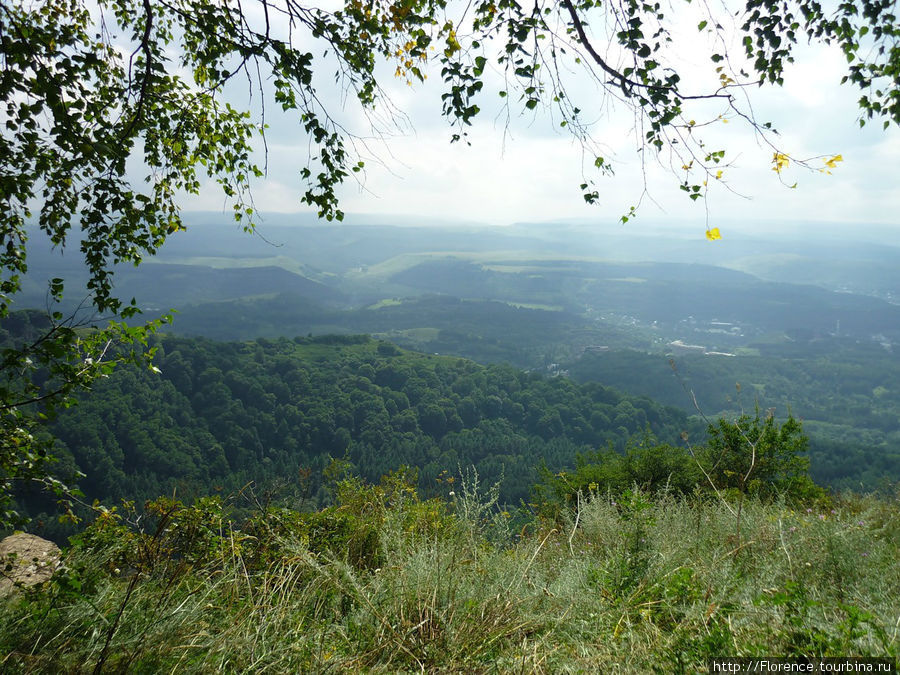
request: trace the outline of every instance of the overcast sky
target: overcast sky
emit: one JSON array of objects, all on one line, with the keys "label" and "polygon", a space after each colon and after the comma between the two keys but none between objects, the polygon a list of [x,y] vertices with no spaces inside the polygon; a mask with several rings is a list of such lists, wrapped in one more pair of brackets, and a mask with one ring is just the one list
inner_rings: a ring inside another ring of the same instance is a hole
[{"label": "overcast sky", "polygon": [[[612,224],[643,196],[642,170],[646,170],[649,195],[643,199],[638,218],[625,227],[669,221],[690,228],[708,226],[736,227],[777,223],[803,228],[802,220],[900,224],[900,134],[895,127],[883,132],[880,120],[861,129],[857,121],[857,90],[838,84],[846,62],[836,48],[802,47],[786,73],[785,86],[751,90],[750,94],[759,121],[772,121],[780,131],[779,148],[798,158],[841,154],[844,160],[830,175],[789,167],[781,179],[771,170],[772,149],[759,143],[747,126],[737,119],[708,126],[709,149],[725,148],[733,164],[711,188],[707,202],[691,202],[678,188],[678,178],[652,160],[641,166],[631,119],[626,114],[607,111],[586,82],[574,81],[585,117],[596,120],[594,136],[618,170],[613,178],[596,177],[600,203],[587,207],[579,189],[583,174],[583,148],[541,110],[507,120],[489,80],[479,104],[483,111],[469,132],[471,146],[450,143],[451,130],[440,116],[440,70],[434,69],[428,82],[410,87],[387,72],[383,80],[394,104],[410,118],[406,131],[395,130],[383,143],[373,142],[366,153],[367,167],[362,186],[351,180],[342,190],[342,209],[348,213],[420,216],[424,225],[430,220],[457,220],[502,225],[518,222],[575,218]],[[307,140],[292,123],[274,118],[269,112],[268,178],[255,186],[254,195],[260,212],[309,211],[299,203],[299,170],[308,155]],[[685,84],[703,86],[702,74],[715,75],[701,44],[683,54],[686,73],[697,73],[697,81]],[[223,210],[223,200],[214,188],[183,201],[187,210]],[[363,118],[354,111],[351,97],[343,115],[361,133],[367,133]],[[347,100],[333,91],[324,98],[335,111]]]}]

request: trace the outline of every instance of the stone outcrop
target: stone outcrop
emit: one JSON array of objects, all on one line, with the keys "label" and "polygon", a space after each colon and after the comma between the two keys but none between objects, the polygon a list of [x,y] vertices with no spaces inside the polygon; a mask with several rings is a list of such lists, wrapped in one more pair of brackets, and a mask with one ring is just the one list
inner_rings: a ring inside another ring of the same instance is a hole
[{"label": "stone outcrop", "polygon": [[32,534],[18,533],[7,537],[0,541],[0,597],[5,597],[18,585],[31,586],[47,581],[60,565],[60,549],[52,542]]}]

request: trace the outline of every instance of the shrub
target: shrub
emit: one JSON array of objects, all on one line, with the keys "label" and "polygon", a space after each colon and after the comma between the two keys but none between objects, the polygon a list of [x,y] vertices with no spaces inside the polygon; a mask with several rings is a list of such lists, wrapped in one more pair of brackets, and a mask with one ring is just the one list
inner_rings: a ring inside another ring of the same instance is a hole
[{"label": "shrub", "polygon": [[709,437],[708,445],[699,452],[700,460],[711,481],[719,488],[771,499],[781,494],[788,501],[807,501],[824,496],[823,489],[815,485],[808,475],[809,460],[806,456],[809,440],[802,432],[802,424],[791,415],[783,424],[777,424],[771,411],[762,420],[758,409],[754,417],[743,415],[734,422],[721,419],[708,427]]},{"label": "shrub", "polygon": [[540,469],[541,482],[534,489],[536,500],[545,516],[551,515],[564,505],[574,506],[578,494],[586,495],[599,494],[620,495],[637,487],[650,494],[665,492],[681,495],[690,494],[703,478],[696,462],[685,449],[665,444],[655,444],[648,436],[641,441],[629,443],[623,455],[610,448],[577,455],[575,471],[562,471],[554,474],[545,466]]}]

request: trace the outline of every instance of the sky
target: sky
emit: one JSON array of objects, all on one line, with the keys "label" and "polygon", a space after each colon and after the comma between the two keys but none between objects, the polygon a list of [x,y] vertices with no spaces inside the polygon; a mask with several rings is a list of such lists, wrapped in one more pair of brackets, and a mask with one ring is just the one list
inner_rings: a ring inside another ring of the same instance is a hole
[{"label": "sky", "polygon": [[[372,140],[362,154],[367,166],[360,182],[350,180],[340,191],[344,212],[417,218],[422,223],[456,221],[503,225],[512,223],[572,219],[621,226],[618,219],[639,204],[638,216],[624,227],[672,222],[704,232],[707,227],[736,228],[784,226],[800,229],[818,221],[900,224],[900,129],[882,130],[880,120],[859,129],[856,89],[838,84],[846,61],[836,48],[803,45],[796,50],[797,62],[787,68],[784,87],[755,88],[748,93],[759,121],[772,121],[780,133],[775,139],[779,150],[799,158],[843,156],[830,175],[790,166],[780,175],[772,171],[772,148],[760,142],[741,120],[734,118],[708,126],[708,148],[725,149],[730,162],[721,181],[712,181],[707,199],[692,202],[677,188],[681,177],[652,159],[642,165],[632,118],[625,112],[608,109],[589,81],[575,76],[570,82],[570,95],[577,98],[586,118],[596,120],[593,137],[617,169],[614,178],[595,177],[600,199],[596,205],[586,206],[581,193],[585,161],[582,147],[541,107],[522,116],[514,107],[507,119],[496,91],[500,75],[489,72],[480,114],[469,131],[470,145],[449,142],[453,131],[440,115],[441,84],[437,67],[427,82],[410,86],[392,76],[393,65],[385,65],[382,80],[392,104],[405,114],[404,122],[381,140]],[[309,211],[300,201],[299,171],[308,156],[308,142],[296,125],[269,113],[267,177],[253,187],[254,200],[261,213]],[[681,18],[686,39],[678,49],[687,88],[700,89],[714,74],[704,43],[685,27],[696,25],[694,16]],[[323,101],[362,136],[370,134],[364,117],[353,107],[353,99],[328,86],[328,77],[321,78]],[[197,197],[184,197],[185,210],[224,210],[224,201],[214,186],[206,186]],[[697,111],[714,118],[717,111]]]}]

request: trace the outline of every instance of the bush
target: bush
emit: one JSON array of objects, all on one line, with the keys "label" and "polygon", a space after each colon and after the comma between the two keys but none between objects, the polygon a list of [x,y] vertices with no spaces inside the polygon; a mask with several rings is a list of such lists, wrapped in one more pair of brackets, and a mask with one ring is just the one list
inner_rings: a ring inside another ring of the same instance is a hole
[{"label": "bush", "polygon": [[708,427],[709,437],[708,445],[699,452],[700,460],[711,481],[719,488],[766,498],[773,498],[780,495],[791,502],[805,502],[824,496],[824,491],[809,478],[809,460],[806,456],[809,440],[802,432],[802,425],[791,415],[782,425],[776,422],[771,412],[762,420],[758,409],[754,417],[743,415],[734,422],[721,419]]},{"label": "bush", "polygon": [[606,494],[617,496],[636,487],[650,494],[666,491],[678,495],[690,494],[701,481],[702,475],[696,462],[687,450],[666,444],[655,444],[651,437],[645,437],[641,442],[629,444],[623,455],[610,448],[577,455],[575,470],[552,473],[545,465],[540,471],[541,481],[534,489],[536,500],[546,515],[563,505],[574,505],[577,495]]}]

